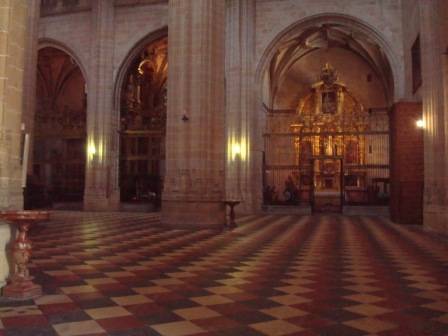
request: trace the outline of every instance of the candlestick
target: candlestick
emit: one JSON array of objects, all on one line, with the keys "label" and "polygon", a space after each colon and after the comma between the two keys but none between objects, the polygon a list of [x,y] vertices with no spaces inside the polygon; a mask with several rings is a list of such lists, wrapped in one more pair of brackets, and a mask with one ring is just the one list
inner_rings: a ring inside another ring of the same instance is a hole
[{"label": "candlestick", "polygon": [[29,133],[25,134],[24,145],[23,153],[22,166],[22,188],[26,188],[27,172],[28,163],[29,147]]}]

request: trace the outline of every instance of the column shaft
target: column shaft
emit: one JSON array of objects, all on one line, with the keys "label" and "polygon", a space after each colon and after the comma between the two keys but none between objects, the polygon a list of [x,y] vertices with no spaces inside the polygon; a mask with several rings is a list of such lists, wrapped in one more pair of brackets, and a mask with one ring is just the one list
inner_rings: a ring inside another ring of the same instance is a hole
[{"label": "column shaft", "polygon": [[21,174],[22,170],[21,163],[21,126],[23,111],[23,91],[25,56],[25,48],[27,44],[27,30],[29,1],[25,0],[5,0],[0,3],[0,67],[0,209],[23,209],[23,199],[21,183]]},{"label": "column shaft", "polygon": [[445,128],[447,121],[445,113],[444,98],[443,67],[443,59],[444,53],[442,41],[442,18],[444,14],[439,11],[440,1],[420,1],[421,13],[421,39],[423,84],[422,89],[423,117],[425,122],[424,137],[424,159],[425,163],[424,172],[425,185],[424,198],[424,224],[435,229],[442,230],[447,229],[446,224],[448,219],[447,204],[447,152]]},{"label": "column shaft", "polygon": [[167,131],[166,144],[166,175],[164,187],[162,207],[162,221],[169,225],[210,226],[223,225],[225,218],[225,209],[222,202],[224,195],[224,158],[225,154],[224,133],[224,62],[225,2],[220,0],[169,0],[169,50]]},{"label": "column shaft", "polygon": [[112,107],[113,85],[113,66],[112,62],[113,56],[114,28],[114,6],[113,1],[105,0],[95,0],[92,4],[92,20],[95,34],[92,40],[91,53],[90,73],[88,77],[87,88],[87,166],[84,202],[84,210],[116,210],[119,205],[119,197],[118,186],[116,182],[117,174],[117,139],[118,135],[117,130],[118,118],[113,118]]},{"label": "column shaft", "polygon": [[255,0],[229,0],[227,4],[227,10],[226,61],[226,128],[227,148],[226,171],[226,199],[240,199],[243,203],[235,209],[241,212],[254,212],[261,206],[261,174],[257,174],[256,164],[261,152],[256,150],[256,144],[251,140],[254,139],[255,87],[254,79],[255,73],[254,57],[255,53]]}]

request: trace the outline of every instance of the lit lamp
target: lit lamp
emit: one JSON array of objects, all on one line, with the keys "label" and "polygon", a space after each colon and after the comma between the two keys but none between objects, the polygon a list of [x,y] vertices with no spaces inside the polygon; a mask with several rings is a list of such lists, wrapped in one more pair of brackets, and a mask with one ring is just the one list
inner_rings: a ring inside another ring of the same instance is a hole
[{"label": "lit lamp", "polygon": [[234,161],[238,160],[245,161],[247,157],[247,146],[248,146],[245,139],[243,137],[240,142],[236,141],[231,141],[229,148],[229,152],[231,160]]},{"label": "lit lamp", "polygon": [[233,160],[235,160],[237,156],[241,156],[241,145],[239,143],[235,143],[233,144],[232,145],[232,154]]},{"label": "lit lamp", "polygon": [[417,128],[422,128],[420,129],[424,128],[425,125],[423,119],[420,119],[416,121],[416,124]]},{"label": "lit lamp", "polygon": [[96,153],[96,148],[93,142],[92,142],[88,145],[87,150],[88,156],[90,160],[92,160]]}]

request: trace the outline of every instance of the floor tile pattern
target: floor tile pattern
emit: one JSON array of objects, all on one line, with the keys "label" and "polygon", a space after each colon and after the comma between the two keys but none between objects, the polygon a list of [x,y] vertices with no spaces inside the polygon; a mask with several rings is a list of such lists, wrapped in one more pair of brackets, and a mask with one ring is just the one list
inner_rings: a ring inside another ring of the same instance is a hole
[{"label": "floor tile pattern", "polygon": [[240,217],[236,230],[219,232],[208,230],[187,231],[161,228],[155,215],[55,212],[50,223],[43,224],[33,230],[34,251],[31,270],[37,282],[43,285],[45,295],[35,300],[17,301],[0,300],[0,336],[73,336],[77,335],[148,336],[218,335],[223,336],[285,335],[308,336],[356,336],[360,335],[393,336],[413,335],[448,336],[448,240],[414,227],[392,225],[388,220],[371,217],[261,215]]}]

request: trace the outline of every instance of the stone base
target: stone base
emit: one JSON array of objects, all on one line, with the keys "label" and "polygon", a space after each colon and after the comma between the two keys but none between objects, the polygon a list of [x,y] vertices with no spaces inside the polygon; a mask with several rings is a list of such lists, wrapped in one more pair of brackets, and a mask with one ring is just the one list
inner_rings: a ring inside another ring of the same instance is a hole
[{"label": "stone base", "polygon": [[176,201],[164,200],[162,203],[162,214],[161,221],[162,225],[170,227],[195,228],[208,228],[223,229],[226,222],[226,209],[224,203],[220,202],[209,202],[187,201]]},{"label": "stone base", "polygon": [[26,280],[18,283],[11,283],[7,285],[7,286],[3,288],[3,296],[10,299],[23,300],[31,299],[38,297],[42,295],[42,286],[35,284],[30,280]]},{"label": "stone base", "polygon": [[108,197],[105,197],[103,194],[99,195],[86,191],[84,195],[83,210],[86,211],[120,211],[120,206],[119,195],[118,193],[114,193]]},{"label": "stone base", "polygon": [[436,209],[426,210],[423,215],[424,227],[434,231],[448,235],[448,209],[444,210],[441,206],[440,209]]}]

